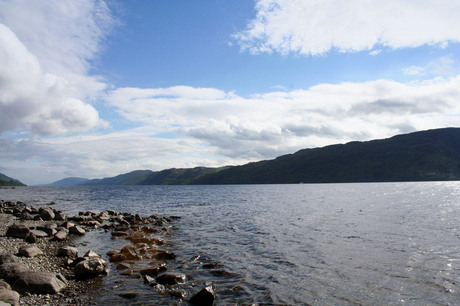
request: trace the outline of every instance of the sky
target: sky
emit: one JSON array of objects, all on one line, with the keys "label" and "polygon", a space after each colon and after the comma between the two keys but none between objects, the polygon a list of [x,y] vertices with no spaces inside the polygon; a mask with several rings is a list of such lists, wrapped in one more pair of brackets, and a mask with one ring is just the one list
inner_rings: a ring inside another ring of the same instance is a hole
[{"label": "sky", "polygon": [[196,0],[0,0],[0,172],[30,185],[48,183],[67,177],[104,178],[140,169],[160,170],[183,167],[236,165],[272,158],[306,148],[320,147],[332,144],[391,137],[397,134],[443,127],[460,127],[460,1],[453,0]]}]

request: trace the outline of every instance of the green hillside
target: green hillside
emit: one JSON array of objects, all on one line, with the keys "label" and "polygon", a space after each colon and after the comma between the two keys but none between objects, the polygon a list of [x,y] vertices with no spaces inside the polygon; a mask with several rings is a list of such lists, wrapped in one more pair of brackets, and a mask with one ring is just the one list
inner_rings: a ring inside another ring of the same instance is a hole
[{"label": "green hillside", "polygon": [[361,142],[352,142],[311,149],[304,149],[292,154],[284,155],[274,159],[251,163],[240,166],[233,166],[217,168],[210,168],[200,167],[184,169],[170,169],[159,171],[139,170],[109,178],[85,181],[84,185],[155,185],[208,184],[263,184],[370,182],[417,181],[460,180],[460,128],[446,128],[399,135],[386,139]]},{"label": "green hillside", "polygon": [[386,139],[363,142],[355,142],[312,149],[305,149],[292,154],[281,156],[273,160],[257,162],[231,168],[202,178],[193,183],[198,184],[255,184],[278,183],[327,183],[352,182],[424,181],[439,180],[460,180],[460,128],[449,128],[418,132],[396,136]]},{"label": "green hillside", "polygon": [[27,186],[21,182],[20,181],[9,177],[1,173],[0,174],[0,186]]}]

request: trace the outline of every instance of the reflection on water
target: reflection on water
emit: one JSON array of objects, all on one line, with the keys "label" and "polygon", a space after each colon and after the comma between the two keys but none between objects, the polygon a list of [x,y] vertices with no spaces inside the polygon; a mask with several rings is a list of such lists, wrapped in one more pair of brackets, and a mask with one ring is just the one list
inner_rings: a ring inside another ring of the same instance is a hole
[{"label": "reflection on water", "polygon": [[[174,235],[170,237],[171,247],[178,257],[170,267],[189,274],[190,280],[184,288],[189,294],[210,280],[216,284],[219,303],[354,304],[460,304],[460,183],[453,182],[422,183],[347,184],[257,185],[227,186],[138,186],[96,187],[32,187],[0,190],[0,199],[21,200],[33,205],[54,201],[56,207],[72,214],[82,210],[100,210],[111,209],[147,215],[153,214],[182,216],[174,224]],[[120,280],[120,276],[115,272],[104,280],[106,290],[98,296],[99,300],[118,301],[114,293],[118,290],[140,291],[141,295],[135,303],[170,304],[181,300],[161,295],[138,279]],[[96,245],[100,253],[116,247],[108,234],[94,232],[84,238],[89,249]]]}]

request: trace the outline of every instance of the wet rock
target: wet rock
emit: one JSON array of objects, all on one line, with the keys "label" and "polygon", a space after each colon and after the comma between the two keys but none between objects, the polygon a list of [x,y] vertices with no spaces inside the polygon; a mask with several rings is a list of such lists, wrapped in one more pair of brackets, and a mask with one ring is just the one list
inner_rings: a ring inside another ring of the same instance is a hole
[{"label": "wet rock", "polygon": [[155,276],[163,272],[167,271],[167,268],[165,264],[163,264],[159,265],[150,267],[140,270],[140,275],[145,276],[143,275]]},{"label": "wet rock", "polygon": [[100,258],[101,256],[93,251],[91,250],[87,251],[84,256],[84,257],[91,258]]},{"label": "wet rock", "polygon": [[193,295],[189,301],[192,305],[212,306],[214,304],[215,298],[215,291],[214,286],[210,285],[204,288],[194,295]]},{"label": "wet rock", "polygon": [[137,260],[141,259],[141,257],[137,250],[134,246],[130,245],[123,247],[120,251],[120,253],[126,257],[126,259],[131,260]]},{"label": "wet rock", "polygon": [[20,260],[17,256],[10,254],[2,253],[4,254],[0,254],[0,265],[6,263],[16,263],[20,261]]},{"label": "wet rock", "polygon": [[114,231],[113,233],[112,231],[112,236],[116,237],[127,236],[128,236],[128,233],[127,233],[123,231]]},{"label": "wet rock", "polygon": [[73,226],[69,228],[69,232],[70,234],[82,236],[86,234],[86,231],[82,228],[78,226]]},{"label": "wet rock", "polygon": [[157,284],[155,278],[152,277],[148,275],[143,275],[144,283],[149,284],[151,286],[153,286]]},{"label": "wet rock", "polygon": [[132,299],[140,295],[140,293],[136,292],[125,292],[123,293],[119,293],[119,296],[124,298],[131,299]]},{"label": "wet rock", "polygon": [[162,250],[153,250],[153,258],[158,259],[173,259],[177,256],[173,253],[168,251]]},{"label": "wet rock", "polygon": [[42,250],[40,250],[37,246],[33,245],[24,245],[26,246],[21,246],[19,249],[19,253],[21,256],[28,257],[35,257],[40,256],[44,254]]},{"label": "wet rock", "polygon": [[120,270],[122,270],[131,269],[131,265],[127,263],[120,263],[117,265],[117,269]]},{"label": "wet rock", "polygon": [[121,262],[126,260],[127,258],[124,254],[118,253],[116,254],[115,254],[110,257],[110,261],[115,263],[117,262]]},{"label": "wet rock", "polygon": [[164,272],[166,273],[162,273],[156,277],[156,281],[160,284],[166,285],[164,284],[172,285],[176,284],[183,283],[186,281],[186,276],[184,273],[174,272]]},{"label": "wet rock", "polygon": [[57,256],[61,256],[65,257],[76,258],[78,257],[78,249],[74,247],[70,246],[63,246],[58,249]]},{"label": "wet rock", "polygon": [[15,306],[19,305],[19,300],[20,296],[18,292],[12,290],[1,288],[0,291],[0,301],[3,302],[8,303],[3,305],[11,305]]},{"label": "wet rock", "polygon": [[64,214],[63,214],[60,212],[55,212],[55,216],[54,220],[60,221],[64,221],[67,220],[68,216]]},{"label": "wet rock", "polygon": [[24,239],[30,234],[30,228],[24,225],[18,225],[14,224],[10,226],[9,226],[7,230],[6,235],[8,237]]},{"label": "wet rock", "polygon": [[67,281],[62,275],[58,273],[48,272],[27,272],[25,273],[21,273],[11,288],[20,292],[24,292],[40,294],[54,294],[59,292],[66,287]]},{"label": "wet rock", "polygon": [[26,212],[22,212],[19,218],[22,220],[34,220],[34,218],[35,216],[30,213]]},{"label": "wet rock", "polygon": [[28,271],[28,267],[25,265],[21,263],[5,263],[1,265],[0,266],[0,278],[4,279],[6,281],[11,284],[18,276],[20,274]]},{"label": "wet rock", "polygon": [[53,220],[55,217],[55,215],[52,209],[47,207],[44,207],[39,209],[39,213],[41,218],[46,221],[51,220]]},{"label": "wet rock", "polygon": [[107,263],[103,260],[100,258],[90,258],[92,259],[85,260],[75,265],[75,274],[76,278],[83,279],[91,278],[96,277],[100,275],[106,275],[107,273]]}]

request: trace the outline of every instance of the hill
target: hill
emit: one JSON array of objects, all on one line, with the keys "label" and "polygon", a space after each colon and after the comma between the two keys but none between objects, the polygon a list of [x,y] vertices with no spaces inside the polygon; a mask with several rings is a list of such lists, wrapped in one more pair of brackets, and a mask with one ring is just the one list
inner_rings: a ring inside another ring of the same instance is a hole
[{"label": "hill", "polygon": [[200,167],[184,169],[170,169],[159,171],[139,170],[109,178],[85,181],[83,185],[154,185],[207,184],[273,184],[296,183],[334,183],[357,182],[426,181],[460,180],[460,128],[445,128],[398,135],[390,138],[363,142],[354,141],[349,143],[332,145],[320,148],[304,149],[292,154],[283,155],[274,159],[250,163],[244,165],[215,168]]},{"label": "hill", "polygon": [[73,186],[81,184],[89,180],[90,179],[84,178],[72,177],[68,177],[49,184],[43,185],[41,186]]},{"label": "hill", "polygon": [[363,142],[353,142],[319,148],[301,150],[293,154],[281,156],[273,160],[257,162],[230,168],[224,171],[206,176],[194,182],[196,184],[256,184],[279,183],[329,183],[352,182],[426,181],[441,180],[460,180],[460,128],[446,128],[399,135],[386,139]]},{"label": "hill", "polygon": [[191,184],[200,178],[209,174],[221,171],[226,168],[217,168],[195,167],[197,168],[169,169],[160,171],[140,170],[133,171],[128,173],[109,178],[89,180],[78,185],[180,185]]},{"label": "hill", "polygon": [[0,186],[27,186],[18,180],[16,179],[14,179],[5,175],[1,173],[0,174]]}]

